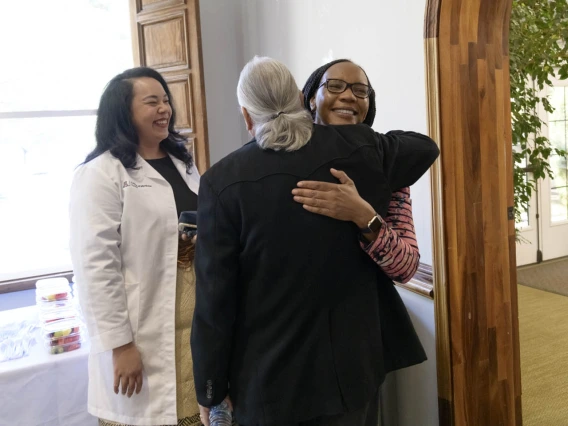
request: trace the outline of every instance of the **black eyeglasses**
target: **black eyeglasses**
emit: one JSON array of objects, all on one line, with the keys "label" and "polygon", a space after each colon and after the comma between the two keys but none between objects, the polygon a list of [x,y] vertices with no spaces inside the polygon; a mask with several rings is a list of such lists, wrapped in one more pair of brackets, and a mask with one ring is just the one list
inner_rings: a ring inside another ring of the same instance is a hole
[{"label": "black eyeglasses", "polygon": [[361,83],[348,83],[342,80],[338,79],[328,79],[319,86],[318,89],[325,86],[329,92],[336,94],[342,93],[349,88],[351,88],[353,94],[357,97],[363,99],[367,98],[371,93],[373,89],[369,86],[365,84]]}]

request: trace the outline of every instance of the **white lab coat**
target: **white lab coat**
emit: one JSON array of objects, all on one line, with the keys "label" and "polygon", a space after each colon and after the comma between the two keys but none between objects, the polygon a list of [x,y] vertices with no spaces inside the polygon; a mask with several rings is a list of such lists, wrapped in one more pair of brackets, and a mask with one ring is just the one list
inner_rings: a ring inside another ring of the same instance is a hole
[{"label": "white lab coat", "polygon": [[[134,425],[162,425],[177,424],[176,405],[175,329],[175,307],[178,237],[177,227],[178,221],[176,206],[171,186],[157,171],[138,155],[137,160],[138,170],[124,168],[118,159],[107,152],[78,168],[74,177],[70,196],[71,256],[80,300],[90,338],[88,410],[94,416],[112,421]],[[134,341],[141,354],[144,370],[142,391],[130,398],[113,392],[114,376],[112,358],[112,349]],[[187,175],[184,163],[172,156],[173,161],[193,193],[198,193],[199,175],[195,167]]]}]

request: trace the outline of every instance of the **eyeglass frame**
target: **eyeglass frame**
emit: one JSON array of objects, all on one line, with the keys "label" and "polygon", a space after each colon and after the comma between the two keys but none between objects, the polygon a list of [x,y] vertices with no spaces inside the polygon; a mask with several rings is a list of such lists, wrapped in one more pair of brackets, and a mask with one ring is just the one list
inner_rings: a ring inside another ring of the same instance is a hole
[{"label": "eyeglass frame", "polygon": [[[347,83],[346,81],[339,79],[331,78],[333,79],[328,79],[322,83],[318,86],[318,90],[323,86],[325,86],[327,90],[331,93],[335,94],[339,94],[344,93],[347,89],[351,89],[352,92],[354,96],[360,99],[368,99],[372,92],[373,92],[373,88],[369,85],[362,83],[358,82],[354,83]],[[344,90],[340,92],[336,92],[329,90],[328,83],[331,81],[339,81],[345,84],[346,86]],[[353,90],[353,85],[359,85],[367,87],[367,94],[365,97],[361,97],[355,94]]]}]

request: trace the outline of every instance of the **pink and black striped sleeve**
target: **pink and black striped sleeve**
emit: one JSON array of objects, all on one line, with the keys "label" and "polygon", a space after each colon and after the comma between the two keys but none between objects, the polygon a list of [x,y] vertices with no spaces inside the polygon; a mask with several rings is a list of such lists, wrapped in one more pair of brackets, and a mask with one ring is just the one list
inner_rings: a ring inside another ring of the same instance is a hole
[{"label": "pink and black striped sleeve", "polygon": [[406,283],[413,277],[418,267],[420,256],[415,233],[410,195],[410,188],[406,187],[393,193],[391,199],[386,217],[382,221],[382,227],[376,240],[368,244],[361,243],[362,247],[367,253],[381,268],[388,277],[398,282]]}]

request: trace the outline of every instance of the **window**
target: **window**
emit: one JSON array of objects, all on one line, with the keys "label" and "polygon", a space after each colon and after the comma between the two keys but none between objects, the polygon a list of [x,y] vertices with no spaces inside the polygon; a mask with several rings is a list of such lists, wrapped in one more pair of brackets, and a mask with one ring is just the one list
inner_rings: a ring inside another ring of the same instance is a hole
[{"label": "window", "polygon": [[133,66],[129,2],[112,0],[29,0],[25,2],[14,1],[3,4],[0,22],[0,56],[4,59],[0,71],[0,194],[0,281],[71,270],[68,246],[68,195],[73,172],[94,146],[94,128],[99,98],[108,80],[118,73]]},{"label": "window", "polygon": [[[517,230],[523,230],[528,228],[532,225],[530,222],[530,209],[531,207],[529,202],[528,208],[521,211],[520,217],[520,221],[514,223]],[[527,164],[527,160],[525,157],[522,162],[518,165],[521,167],[526,168]],[[513,145],[513,151],[520,152],[520,145]],[[529,179],[529,174],[527,171],[524,175],[524,180],[526,184]]]},{"label": "window", "polygon": [[[550,165],[554,173],[554,178],[550,184],[551,223],[564,223],[568,222],[568,185],[567,176],[568,172],[567,157],[563,156],[553,155],[550,159]],[[549,116],[549,138],[552,146],[562,150],[568,150],[568,115],[567,111],[568,95],[568,87],[551,87],[550,101],[556,110]]]}]

